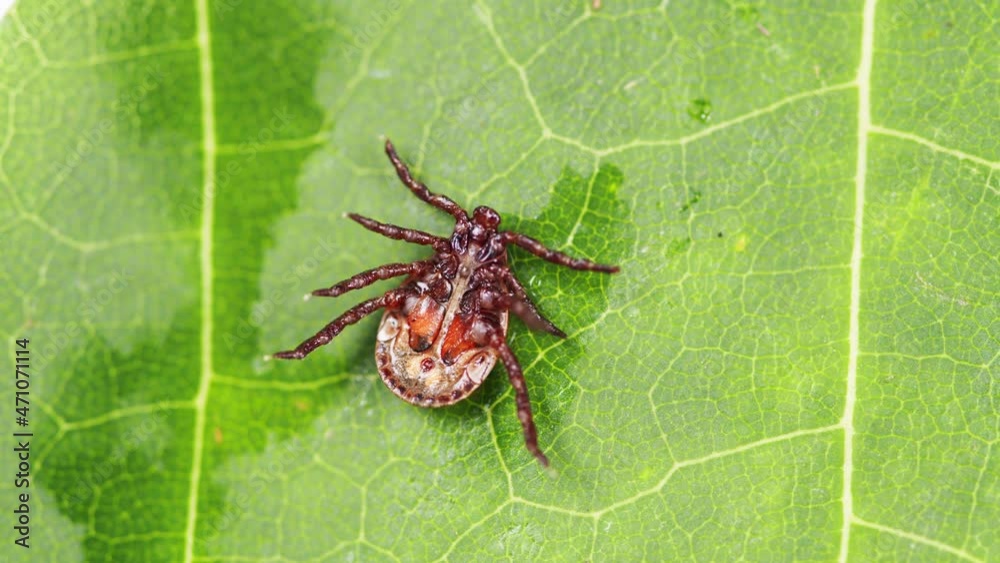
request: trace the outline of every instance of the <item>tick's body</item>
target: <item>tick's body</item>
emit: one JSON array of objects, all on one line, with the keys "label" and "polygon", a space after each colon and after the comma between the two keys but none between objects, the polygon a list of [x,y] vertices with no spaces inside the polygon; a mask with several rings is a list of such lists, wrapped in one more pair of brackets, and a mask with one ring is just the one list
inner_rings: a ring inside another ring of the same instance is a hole
[{"label": "tick's body", "polygon": [[382,379],[397,396],[413,404],[427,407],[448,406],[467,397],[481,384],[499,358],[504,363],[516,394],[517,412],[523,428],[526,446],[544,466],[549,462],[539,449],[525,381],[518,361],[506,343],[508,313],[512,311],[530,327],[565,338],[565,334],[538,312],[508,267],[506,249],[513,243],[548,261],[579,270],[616,272],[619,268],[571,258],[519,233],[497,231],[501,216],[488,207],[477,207],[471,216],[446,196],[432,194],[424,185],[415,180],[388,140],[385,149],[402,182],[424,201],[452,215],[457,223],[450,239],[382,223],[353,214],[348,215],[368,229],[388,237],[433,247],[436,253],[432,259],[402,264],[389,264],[356,275],[329,288],[313,291],[313,295],[335,297],[381,280],[408,275],[401,287],[353,307],[293,350],[274,354],[279,359],[300,359],[331,340],[347,326],[382,308],[386,309],[377,336],[375,358]]},{"label": "tick's body", "polygon": [[[506,290],[489,268],[485,268],[475,260],[475,249],[470,249],[456,269],[450,261],[437,264],[425,274],[412,276],[402,287],[412,293],[399,308],[386,309],[378,332],[375,357],[382,380],[397,396],[416,405],[430,407],[450,405],[465,398],[480,385],[496,363],[498,352],[489,346],[485,336],[491,332],[506,335],[508,316],[507,310],[484,310],[478,297],[485,290],[499,293]],[[469,307],[474,299],[480,302],[479,311]]]}]

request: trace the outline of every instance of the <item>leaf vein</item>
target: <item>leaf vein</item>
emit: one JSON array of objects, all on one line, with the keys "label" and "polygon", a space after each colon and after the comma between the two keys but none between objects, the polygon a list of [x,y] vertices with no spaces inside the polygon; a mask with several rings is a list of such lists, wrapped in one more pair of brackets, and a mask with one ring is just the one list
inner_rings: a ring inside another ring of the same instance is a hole
[{"label": "leaf vein", "polygon": [[862,519],[854,515],[848,525],[853,524],[868,528],[893,535],[929,546],[951,554],[968,561],[979,563],[983,561],[962,550],[936,540],[917,534],[871,522]]},{"label": "leaf vein", "polygon": [[985,158],[958,150],[946,147],[914,134],[898,130],[877,125],[872,125],[868,128],[870,132],[898,138],[914,142],[929,148],[934,151],[949,155],[959,159],[970,161],[995,170],[1000,168],[1000,161],[991,161]]},{"label": "leaf vein", "polygon": [[201,103],[201,113],[203,161],[202,214],[200,256],[201,275],[200,292],[201,307],[200,312],[200,378],[198,390],[194,399],[195,414],[190,481],[185,533],[184,562],[189,563],[193,560],[200,484],[207,404],[213,373],[212,362],[213,300],[213,265],[212,261],[215,193],[214,179],[217,155],[215,121],[213,72],[208,0],[195,0]]},{"label": "leaf vein", "polygon": [[866,0],[863,10],[862,23],[861,52],[857,75],[858,97],[857,147],[855,181],[855,202],[851,264],[850,305],[848,336],[848,362],[845,383],[845,393],[844,410],[840,425],[844,430],[844,448],[842,510],[842,523],[839,562],[844,563],[848,559],[851,519],[854,513],[852,491],[853,463],[854,412],[857,395],[857,369],[860,350],[860,309],[863,224],[867,167],[867,142],[871,124],[871,76],[873,60],[876,0]]}]

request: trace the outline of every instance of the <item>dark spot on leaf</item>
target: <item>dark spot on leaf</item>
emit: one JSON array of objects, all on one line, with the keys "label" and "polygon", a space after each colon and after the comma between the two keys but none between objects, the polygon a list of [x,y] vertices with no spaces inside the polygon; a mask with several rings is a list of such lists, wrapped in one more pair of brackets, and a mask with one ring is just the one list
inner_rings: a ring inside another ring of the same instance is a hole
[{"label": "dark spot on leaf", "polygon": [[690,210],[692,206],[700,201],[702,194],[700,191],[694,190],[690,198],[680,209],[681,213],[684,213]]},{"label": "dark spot on leaf", "polygon": [[759,17],[759,11],[756,6],[750,5],[741,5],[735,7],[735,11],[738,17],[742,19],[743,21],[752,23],[757,21]]},{"label": "dark spot on leaf", "polygon": [[690,117],[699,121],[702,123],[707,123],[710,121],[712,110],[712,103],[707,99],[703,98],[699,98],[691,101],[688,106],[687,112]]},{"label": "dark spot on leaf", "polygon": [[690,238],[688,237],[681,239],[672,239],[667,245],[664,252],[664,256],[669,259],[677,255],[685,253],[690,247],[692,242]]}]

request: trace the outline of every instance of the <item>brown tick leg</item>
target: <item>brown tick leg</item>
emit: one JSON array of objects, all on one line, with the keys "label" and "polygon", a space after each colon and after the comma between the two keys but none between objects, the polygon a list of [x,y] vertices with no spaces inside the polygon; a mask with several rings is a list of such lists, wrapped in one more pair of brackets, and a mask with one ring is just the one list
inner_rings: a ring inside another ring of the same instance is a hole
[{"label": "brown tick leg", "polygon": [[505,243],[513,243],[547,261],[573,269],[578,270],[596,271],[610,273],[614,273],[620,271],[618,266],[598,264],[585,259],[574,258],[555,250],[546,247],[538,241],[520,233],[505,231],[502,235]]},{"label": "brown tick leg", "polygon": [[312,296],[336,297],[349,291],[362,288],[379,281],[404,275],[418,273],[433,267],[433,260],[426,260],[409,263],[397,263],[387,264],[355,275],[328,288],[318,289],[311,292]]},{"label": "brown tick leg", "polygon": [[533,419],[531,406],[522,369],[515,355],[500,335],[495,333],[492,343],[496,348],[509,376],[510,381],[516,393],[517,414],[522,426],[526,447],[544,467],[549,467],[549,461],[539,448],[537,442],[537,431]]},{"label": "brown tick leg", "polygon": [[367,229],[392,239],[430,246],[440,252],[450,250],[450,242],[446,239],[421,231],[413,229],[405,228],[381,222],[353,213],[348,213],[348,217],[357,222]]},{"label": "brown tick leg", "polygon": [[508,269],[504,269],[500,272],[513,295],[510,304],[510,310],[516,314],[529,328],[550,333],[560,338],[565,338],[567,335],[539,312],[527,294],[524,288],[512,273]]},{"label": "brown tick leg", "polygon": [[398,304],[405,295],[405,291],[395,290],[382,296],[365,301],[348,310],[339,317],[327,325],[312,337],[303,342],[293,350],[279,352],[274,354],[273,358],[284,359],[302,359],[319,347],[328,343],[346,327],[359,321],[373,312],[381,308]]},{"label": "brown tick leg", "polygon": [[427,203],[450,214],[460,222],[467,222],[469,219],[466,213],[457,203],[446,196],[432,193],[424,184],[414,179],[405,163],[400,159],[391,142],[387,138],[385,146],[385,151],[396,170],[398,177],[418,198]]}]

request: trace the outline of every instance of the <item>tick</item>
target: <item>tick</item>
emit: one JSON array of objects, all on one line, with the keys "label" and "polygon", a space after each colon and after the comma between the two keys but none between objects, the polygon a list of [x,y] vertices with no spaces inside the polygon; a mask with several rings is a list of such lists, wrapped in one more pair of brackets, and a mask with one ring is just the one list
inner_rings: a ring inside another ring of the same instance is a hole
[{"label": "tick", "polygon": [[509,312],[513,312],[529,327],[563,338],[567,335],[540,313],[508,266],[507,246],[515,245],[547,261],[573,269],[613,273],[620,268],[575,258],[549,248],[522,233],[498,230],[501,218],[497,211],[485,206],[477,207],[471,215],[450,198],[430,192],[427,186],[415,179],[388,139],[384,149],[402,183],[423,201],[453,216],[456,223],[450,238],[379,222],[353,213],[347,215],[367,229],[386,237],[432,247],[434,255],[427,260],[387,264],[355,275],[328,288],[313,290],[312,296],[335,297],[386,279],[408,276],[400,287],[354,306],[294,349],[273,354],[278,359],[302,359],[337,336],[343,329],[380,309],[385,309],[376,337],[375,358],[382,381],[399,397],[412,404],[425,407],[442,407],[461,401],[478,388],[500,358],[516,393],[516,407],[527,448],[544,467],[550,463],[539,447],[526,383],[520,364],[506,341]]}]

